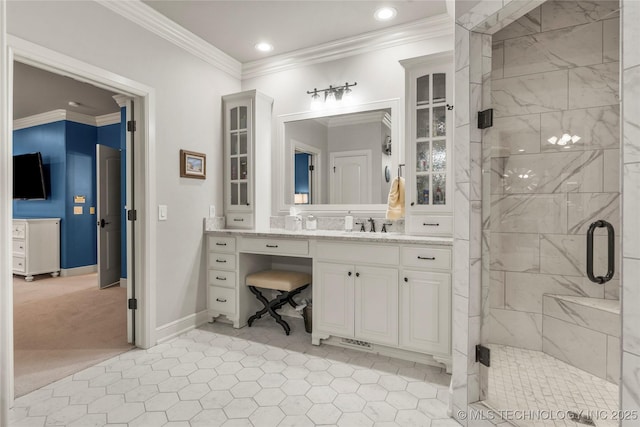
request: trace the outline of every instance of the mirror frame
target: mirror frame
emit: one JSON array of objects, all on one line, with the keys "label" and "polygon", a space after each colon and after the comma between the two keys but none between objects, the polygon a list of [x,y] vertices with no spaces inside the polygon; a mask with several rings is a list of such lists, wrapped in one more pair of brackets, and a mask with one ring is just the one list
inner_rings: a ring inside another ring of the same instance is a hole
[{"label": "mirror frame", "polygon": [[278,128],[274,166],[276,170],[275,190],[276,196],[276,215],[288,215],[290,207],[295,206],[301,211],[323,216],[340,216],[350,212],[356,215],[385,215],[388,204],[329,204],[293,205],[285,203],[285,194],[293,193],[293,179],[288,186],[286,177],[287,171],[286,156],[293,155],[291,150],[286,150],[285,131],[285,125],[289,122],[326,117],[345,114],[387,109],[391,109],[391,135],[392,141],[397,141],[397,147],[392,148],[392,164],[396,165],[403,162],[404,156],[404,137],[401,133],[401,125],[403,121],[401,114],[399,97],[392,99],[336,108],[330,110],[312,111],[279,115],[277,118]]}]

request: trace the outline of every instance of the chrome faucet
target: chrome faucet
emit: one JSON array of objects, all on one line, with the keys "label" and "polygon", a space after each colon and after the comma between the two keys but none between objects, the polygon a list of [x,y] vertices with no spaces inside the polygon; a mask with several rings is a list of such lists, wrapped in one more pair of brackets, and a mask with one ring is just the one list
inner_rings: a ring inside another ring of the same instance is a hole
[{"label": "chrome faucet", "polygon": [[370,232],[375,232],[375,223],[374,219],[370,217],[367,221],[371,223]]},{"label": "chrome faucet", "polygon": [[359,225],[361,226],[360,229],[361,232],[365,232],[366,231],[365,228],[365,223],[363,222],[355,222],[355,225]]}]

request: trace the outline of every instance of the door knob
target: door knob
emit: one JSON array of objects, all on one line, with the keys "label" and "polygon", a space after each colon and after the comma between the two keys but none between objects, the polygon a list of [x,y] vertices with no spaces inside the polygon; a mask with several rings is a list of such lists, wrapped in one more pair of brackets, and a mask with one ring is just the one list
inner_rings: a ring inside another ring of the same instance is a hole
[{"label": "door knob", "polygon": [[110,222],[107,222],[103,219],[101,219],[100,222],[100,227],[103,228],[108,224],[110,224]]}]

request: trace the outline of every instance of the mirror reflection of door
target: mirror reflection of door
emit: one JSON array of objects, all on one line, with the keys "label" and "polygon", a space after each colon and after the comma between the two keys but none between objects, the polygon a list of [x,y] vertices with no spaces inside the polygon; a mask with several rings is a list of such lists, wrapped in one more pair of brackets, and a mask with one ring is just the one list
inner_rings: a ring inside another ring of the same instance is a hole
[{"label": "mirror reflection of door", "polygon": [[314,164],[314,155],[306,152],[295,151],[295,168],[294,203],[298,205],[301,204],[313,204],[313,186]]},{"label": "mirror reflection of door", "polygon": [[371,203],[372,196],[371,185],[371,150],[358,150],[356,151],[334,152],[330,154],[330,162],[332,169],[330,176],[330,203],[335,204],[367,204]]}]

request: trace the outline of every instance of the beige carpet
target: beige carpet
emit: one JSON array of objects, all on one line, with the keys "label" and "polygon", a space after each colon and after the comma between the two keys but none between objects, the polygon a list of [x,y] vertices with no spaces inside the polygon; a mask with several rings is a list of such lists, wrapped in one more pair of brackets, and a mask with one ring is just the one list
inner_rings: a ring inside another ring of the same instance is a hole
[{"label": "beige carpet", "polygon": [[47,275],[37,276],[33,282],[26,282],[22,276],[14,276],[14,325],[15,389],[17,397],[128,350],[132,347],[127,342],[126,288],[116,287],[98,290],[97,273],[87,275],[51,278]]}]

